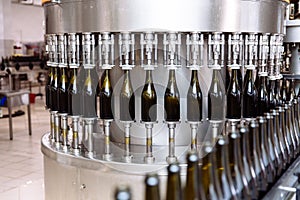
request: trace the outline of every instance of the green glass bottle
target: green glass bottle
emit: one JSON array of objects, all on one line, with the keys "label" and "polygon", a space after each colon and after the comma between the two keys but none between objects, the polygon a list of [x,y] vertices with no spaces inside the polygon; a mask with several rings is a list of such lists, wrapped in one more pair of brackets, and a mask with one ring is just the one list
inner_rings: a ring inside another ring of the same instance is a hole
[{"label": "green glass bottle", "polygon": [[202,93],[199,82],[197,70],[192,70],[192,74],[190,84],[187,95],[187,121],[195,122],[203,120],[202,119]]},{"label": "green glass bottle", "polygon": [[166,200],[182,200],[183,198],[182,190],[181,185],[180,171],[180,167],[178,163],[173,163],[169,165],[167,169],[168,169],[168,173],[167,188]]},{"label": "green glass bottle", "polygon": [[103,72],[102,78],[101,76],[100,95],[100,118],[103,119],[114,119],[113,114],[113,109],[112,111],[113,105],[113,100],[112,102],[113,94],[113,90],[110,79],[110,71],[111,70],[107,69]]},{"label": "green glass bottle", "polygon": [[169,78],[167,87],[165,91],[164,98],[165,119],[165,120],[170,122],[175,121],[179,121],[180,119],[180,98],[179,91],[177,86],[175,74],[175,70],[170,70],[169,73]]},{"label": "green glass bottle", "polygon": [[155,89],[152,78],[152,72],[151,70],[147,70],[146,73],[146,79],[145,84],[142,91],[141,100],[141,120],[144,122],[155,122],[157,119],[157,97]]},{"label": "green glass bottle", "polygon": [[120,94],[120,120],[123,121],[134,121],[135,119],[135,97],[132,86],[130,78],[130,72],[129,70],[125,70],[124,73],[124,79]]},{"label": "green glass bottle", "polygon": [[147,174],[145,180],[146,189],[145,192],[145,200],[160,200],[159,184],[159,179],[157,174]]},{"label": "green glass bottle", "polygon": [[187,174],[186,183],[184,191],[184,199],[187,200],[200,200],[199,185],[199,181],[198,176],[199,178],[199,172],[198,165],[199,159],[197,153],[198,152],[192,151],[194,152],[189,152],[186,157],[187,163]]}]

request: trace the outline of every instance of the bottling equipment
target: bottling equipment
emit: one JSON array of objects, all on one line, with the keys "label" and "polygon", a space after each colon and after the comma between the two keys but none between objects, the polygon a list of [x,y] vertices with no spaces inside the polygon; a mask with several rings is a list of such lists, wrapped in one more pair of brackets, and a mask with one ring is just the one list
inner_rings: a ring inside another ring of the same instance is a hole
[{"label": "bottling equipment", "polygon": [[[281,0],[214,0],[210,1],[156,0],[147,1],[133,0],[45,0],[44,4],[46,24],[45,40],[48,54],[49,79],[46,88],[47,99],[46,106],[50,112],[50,132],[42,137],[42,150],[44,157],[46,199],[112,199],[114,194],[114,188],[120,183],[128,184],[131,188],[133,199],[143,199],[143,182],[145,173],[158,173],[162,189],[166,183],[166,165],[181,162],[181,168],[186,169],[186,153],[190,150],[198,151],[203,160],[213,160],[212,154],[214,145],[223,150],[224,143],[234,144],[234,148],[230,148],[232,155],[239,151],[240,156],[231,158],[230,162],[245,163],[225,174],[238,172],[242,174],[229,182],[235,187],[231,192],[240,191],[238,197],[247,198],[252,190],[254,198],[262,197],[297,156],[299,152],[299,116],[298,101],[296,95],[279,103],[283,99],[278,92],[278,84],[282,78],[284,42],[298,42],[289,38],[289,29],[294,30],[294,26],[287,26],[286,39],[284,25],[285,13],[288,2]],[[291,71],[298,71],[292,54]],[[236,137],[241,137],[241,146]],[[220,188],[219,194],[226,196]],[[286,25],[294,23],[287,20]],[[218,155],[222,155],[221,151],[217,150]]]}]

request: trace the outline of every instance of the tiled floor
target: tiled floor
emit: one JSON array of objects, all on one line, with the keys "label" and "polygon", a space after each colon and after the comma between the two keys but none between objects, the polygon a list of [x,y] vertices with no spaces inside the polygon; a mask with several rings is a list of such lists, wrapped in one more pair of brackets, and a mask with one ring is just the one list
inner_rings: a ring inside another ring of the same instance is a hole
[{"label": "tiled floor", "polygon": [[[8,126],[8,119],[4,118],[0,119],[0,195],[0,200],[44,200],[43,181],[43,157],[40,148],[40,142],[41,136],[49,130],[49,114],[44,108],[44,101],[37,96],[35,103],[31,104],[32,124],[32,136],[28,136],[27,114],[13,118],[13,125],[14,137],[13,141],[9,141]],[[18,107],[13,110],[20,110],[27,111],[26,107]],[[6,114],[8,110],[3,109],[4,114]]]}]

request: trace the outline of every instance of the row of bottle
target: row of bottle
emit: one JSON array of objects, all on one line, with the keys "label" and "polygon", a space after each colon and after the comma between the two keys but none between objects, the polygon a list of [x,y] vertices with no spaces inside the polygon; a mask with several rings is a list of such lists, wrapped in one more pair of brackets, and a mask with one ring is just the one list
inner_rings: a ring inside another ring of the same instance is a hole
[{"label": "row of bottle", "polygon": [[254,118],[258,116],[263,116],[265,112],[271,109],[275,109],[277,105],[281,105],[292,99],[296,96],[294,88],[294,81],[285,80],[279,79],[269,79],[266,75],[256,72],[256,78],[254,78],[254,69],[247,69],[244,79],[244,84],[242,84],[242,77],[240,69],[231,69],[231,76],[227,73],[227,77],[232,77],[227,79],[227,107],[226,118],[229,119]]},{"label": "row of bottle", "polygon": [[[105,70],[100,80],[100,84],[98,84],[98,76],[95,69],[86,69],[80,68],[79,73],[77,68],[72,69],[52,67],[50,69],[48,81],[46,88],[46,105],[50,110],[77,116],[82,116],[86,118],[90,118],[97,117],[96,98],[99,92],[100,100],[100,119],[114,119],[113,112],[113,89],[110,77],[110,70]],[[157,104],[157,96],[152,76],[152,71],[147,69],[145,84],[141,96],[141,120],[145,122],[155,122],[157,119],[157,110],[155,107]],[[190,87],[187,96],[187,121],[202,121],[202,94],[198,78],[198,71],[192,70]],[[135,96],[130,77],[130,71],[125,69],[123,84],[120,93],[120,121],[135,121]],[[179,121],[180,117],[180,98],[175,76],[175,70],[170,70],[168,84],[165,93],[165,101],[166,121]],[[72,73],[69,77],[68,73]],[[68,78],[71,77],[70,82]]]},{"label": "row of bottle", "polygon": [[[233,129],[223,130],[223,134],[216,137],[214,142],[204,142],[202,147],[198,152],[192,151],[187,154],[187,163],[186,182],[183,191],[181,185],[181,178],[180,167],[178,163],[171,163],[168,167],[168,174],[166,194],[166,198],[161,198],[159,186],[159,177],[155,174],[147,174],[145,181],[145,200],[158,200],[160,199],[173,200],[227,199],[261,199],[289,166],[299,153],[299,144],[296,146],[289,142],[289,136],[285,131],[285,126],[284,115],[288,112],[279,107],[278,109],[270,111],[273,113],[266,113],[266,117],[261,117],[246,121],[241,121],[239,125]],[[116,190],[115,199],[120,200],[128,200],[133,198],[128,187],[123,187]],[[201,159],[197,159],[200,154]]]}]

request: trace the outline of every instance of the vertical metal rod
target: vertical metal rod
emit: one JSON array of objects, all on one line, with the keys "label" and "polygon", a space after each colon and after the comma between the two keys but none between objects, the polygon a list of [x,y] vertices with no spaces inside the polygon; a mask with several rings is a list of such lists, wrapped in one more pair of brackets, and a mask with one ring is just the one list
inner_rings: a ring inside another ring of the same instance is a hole
[{"label": "vertical metal rod", "polygon": [[60,134],[60,118],[58,114],[59,113],[55,113],[55,117],[54,115],[55,121],[55,143],[57,148],[59,148]]},{"label": "vertical metal rod", "polygon": [[65,150],[67,150],[68,142],[68,133],[67,118],[67,114],[63,114],[61,115],[62,121],[62,128],[61,126],[62,132],[62,140],[63,150],[67,151]]},{"label": "vertical metal rod", "polygon": [[169,133],[169,154],[167,158],[167,162],[170,163],[176,162],[177,161],[177,157],[175,155],[175,132],[176,124],[174,123],[168,123]]},{"label": "vertical metal rod", "polygon": [[192,123],[190,123],[191,131],[191,150],[197,150],[197,134],[198,124]]},{"label": "vertical metal rod", "polygon": [[73,148],[76,153],[79,148],[79,144],[78,131],[78,119],[77,117],[73,117],[72,120],[72,126],[73,130],[72,137],[72,148]]},{"label": "vertical metal rod", "polygon": [[104,126],[105,142],[105,147],[103,157],[104,159],[109,161],[110,160],[111,160],[112,155],[110,151],[110,122],[111,124],[112,120],[104,120]]},{"label": "vertical metal rod", "polygon": [[132,155],[130,153],[130,132],[131,122],[124,122],[125,132],[124,138],[125,142],[125,153],[124,157],[126,161],[126,162],[130,162],[132,158]]}]

